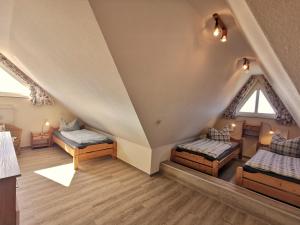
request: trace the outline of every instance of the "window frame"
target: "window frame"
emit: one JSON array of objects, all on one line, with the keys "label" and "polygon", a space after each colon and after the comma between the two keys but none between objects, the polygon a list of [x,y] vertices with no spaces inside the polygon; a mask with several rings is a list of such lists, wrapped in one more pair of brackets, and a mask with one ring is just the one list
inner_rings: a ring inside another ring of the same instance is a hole
[{"label": "window frame", "polygon": [[[268,96],[265,91],[264,87],[262,85],[258,84],[256,85],[255,85],[253,89],[252,89],[238,106],[237,109],[237,116],[246,117],[254,117],[271,119],[275,119],[276,114],[276,110],[273,106]],[[275,113],[274,114],[264,113],[258,113],[258,106],[259,102],[260,92],[262,92],[268,101],[270,105]],[[240,112],[240,111],[243,106],[249,99],[252,95],[252,94],[257,91],[256,96],[255,105],[255,109],[253,113],[251,112]]]}]

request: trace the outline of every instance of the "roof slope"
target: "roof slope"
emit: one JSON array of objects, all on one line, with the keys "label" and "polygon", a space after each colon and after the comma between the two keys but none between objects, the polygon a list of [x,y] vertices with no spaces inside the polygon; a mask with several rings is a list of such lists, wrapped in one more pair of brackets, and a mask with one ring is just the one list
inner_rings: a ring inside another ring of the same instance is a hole
[{"label": "roof slope", "polygon": [[[95,19],[88,1],[44,1],[29,0],[27,1],[12,1],[5,7],[10,7],[10,23],[9,32],[1,35],[8,37],[8,41],[1,41],[1,50],[17,65],[21,68],[51,94],[87,123],[95,127],[144,146],[149,146],[147,139],[116,67],[104,40],[103,36]],[[1,8],[9,1],[1,2]]]},{"label": "roof slope", "polygon": [[[90,0],[91,5],[109,48],[148,138],[152,148],[157,147],[195,136],[208,124],[212,125],[233,97],[248,78],[248,75],[240,76],[235,65],[236,59],[245,56],[254,56],[253,52],[234,22],[229,9],[224,0],[206,1],[171,0],[171,1],[129,0]],[[211,17],[214,12],[220,13],[229,29],[228,42],[222,43],[212,37],[213,21]]]},{"label": "roof slope", "polygon": [[267,73],[268,79],[276,92],[282,100],[294,118],[298,125],[300,124],[300,100],[299,89],[300,87],[298,71],[300,71],[300,67],[298,61],[300,54],[299,48],[300,44],[299,39],[300,30],[298,29],[299,19],[298,13],[300,8],[300,3],[296,0],[271,1],[263,0],[248,0],[243,1],[227,0],[239,24],[251,45],[261,62]]}]

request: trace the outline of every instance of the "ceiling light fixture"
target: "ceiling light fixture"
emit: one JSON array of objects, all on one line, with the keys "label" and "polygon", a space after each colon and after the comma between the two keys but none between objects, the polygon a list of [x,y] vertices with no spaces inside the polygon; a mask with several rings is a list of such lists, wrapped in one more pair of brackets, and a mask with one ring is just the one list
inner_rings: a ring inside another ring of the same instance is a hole
[{"label": "ceiling light fixture", "polygon": [[243,62],[242,69],[245,71],[249,71],[250,65],[250,63],[249,59],[245,58],[243,58]]},{"label": "ceiling light fixture", "polygon": [[222,30],[222,35],[220,39],[221,42],[226,42],[227,40],[227,30]]},{"label": "ceiling light fixture", "polygon": [[216,37],[220,37],[220,41],[222,42],[226,42],[227,40],[227,29],[220,17],[216,12],[215,14],[214,12],[213,17],[215,21],[215,26],[213,32],[213,36]]}]

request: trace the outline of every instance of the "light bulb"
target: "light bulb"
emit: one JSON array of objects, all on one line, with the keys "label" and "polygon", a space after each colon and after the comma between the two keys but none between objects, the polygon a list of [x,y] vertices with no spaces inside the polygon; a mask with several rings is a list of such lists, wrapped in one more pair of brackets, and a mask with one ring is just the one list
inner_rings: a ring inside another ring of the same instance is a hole
[{"label": "light bulb", "polygon": [[227,36],[226,35],[222,35],[221,39],[219,40],[222,42],[226,42],[227,40]]},{"label": "light bulb", "polygon": [[249,70],[249,66],[250,68],[249,64],[249,60],[247,58],[243,58],[244,62],[243,60],[243,64],[242,69],[245,71]]},{"label": "light bulb", "polygon": [[235,125],[237,124],[233,123],[231,125],[233,128],[237,126]]},{"label": "light bulb", "polygon": [[45,123],[45,126],[49,126],[50,124],[47,120]]},{"label": "light bulb", "polygon": [[274,132],[275,131],[271,130],[270,129],[269,134],[273,135],[271,134],[274,134]]},{"label": "light bulb", "polygon": [[213,36],[216,37],[220,35],[221,31],[219,27],[220,26],[215,26],[213,33]]},{"label": "light bulb", "polygon": [[246,64],[244,64],[243,67],[244,70],[247,70],[248,69],[248,65]]}]

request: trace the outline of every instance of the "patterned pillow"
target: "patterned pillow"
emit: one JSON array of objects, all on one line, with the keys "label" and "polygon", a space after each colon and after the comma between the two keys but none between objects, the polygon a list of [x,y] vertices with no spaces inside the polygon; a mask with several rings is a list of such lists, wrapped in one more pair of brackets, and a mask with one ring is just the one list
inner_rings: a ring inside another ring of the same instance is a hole
[{"label": "patterned pillow", "polygon": [[293,157],[300,158],[300,137],[295,138],[293,139],[289,139],[287,140],[286,138],[279,134],[274,134],[271,142],[270,148],[272,152],[279,154]]},{"label": "patterned pillow", "polygon": [[69,122],[66,122],[63,118],[62,120],[61,118],[60,123],[59,131],[70,131],[79,130],[80,128],[80,122],[76,119],[75,119],[72,121],[68,123]]},{"label": "patterned pillow", "polygon": [[226,142],[230,142],[230,132],[229,127],[225,126],[222,130],[218,130],[214,128],[209,128],[208,132],[209,138],[213,140]]}]

